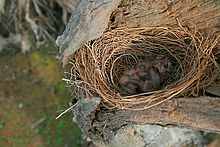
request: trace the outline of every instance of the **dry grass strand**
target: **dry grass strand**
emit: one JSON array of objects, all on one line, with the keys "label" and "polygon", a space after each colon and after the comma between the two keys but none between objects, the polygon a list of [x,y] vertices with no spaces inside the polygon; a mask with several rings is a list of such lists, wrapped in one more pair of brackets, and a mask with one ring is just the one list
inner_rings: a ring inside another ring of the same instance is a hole
[{"label": "dry grass strand", "polygon": [[[181,96],[198,96],[203,88],[203,90],[215,80],[217,73],[219,73],[219,67],[215,69],[215,57],[211,51],[216,47],[219,40],[219,36],[212,35],[205,37],[198,31],[191,31],[184,28],[180,25],[180,28],[155,27],[135,28],[120,28],[104,33],[103,36],[82,46],[80,50],[77,51],[72,59],[74,62],[70,72],[71,76],[69,83],[73,88],[79,87],[83,87],[85,91],[89,91],[89,95],[101,97],[104,105],[109,108],[140,110],[147,109],[151,107],[156,106],[174,97]],[[121,93],[118,83],[119,78],[127,68],[136,63],[141,58],[150,54],[165,56],[170,58],[172,63],[174,63],[176,71],[172,75],[174,76],[165,84],[161,90],[127,96]],[[73,82],[75,76],[83,82]]]}]

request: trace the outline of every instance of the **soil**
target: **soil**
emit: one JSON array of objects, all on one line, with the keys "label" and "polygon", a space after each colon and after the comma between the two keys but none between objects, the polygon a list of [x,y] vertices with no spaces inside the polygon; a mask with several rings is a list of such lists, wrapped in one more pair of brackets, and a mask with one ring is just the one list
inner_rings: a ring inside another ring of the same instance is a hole
[{"label": "soil", "polygon": [[43,146],[48,147],[52,146],[57,147],[63,146],[68,147],[79,147],[81,143],[81,131],[72,121],[72,113],[70,112],[66,114],[56,121],[55,118],[61,111],[69,107],[68,103],[71,98],[70,94],[64,83],[61,79],[63,74],[61,63],[57,58],[58,50],[54,46],[47,42],[38,49],[32,45],[33,51],[27,54],[21,54],[19,51],[11,53],[4,51],[4,50],[0,52],[0,70],[1,68],[0,77],[0,146],[5,147],[41,147]]}]

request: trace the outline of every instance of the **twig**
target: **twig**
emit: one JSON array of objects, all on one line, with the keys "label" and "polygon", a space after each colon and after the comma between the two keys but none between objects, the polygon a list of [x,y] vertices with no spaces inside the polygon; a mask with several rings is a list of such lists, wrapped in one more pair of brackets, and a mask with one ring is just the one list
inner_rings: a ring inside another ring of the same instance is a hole
[{"label": "twig", "polygon": [[43,117],[39,119],[35,122],[35,123],[31,125],[31,129],[33,129],[37,126],[44,122],[46,119],[47,118]]},{"label": "twig", "polygon": [[61,113],[55,118],[58,119],[63,115],[75,107],[79,102],[79,101],[73,105]]}]

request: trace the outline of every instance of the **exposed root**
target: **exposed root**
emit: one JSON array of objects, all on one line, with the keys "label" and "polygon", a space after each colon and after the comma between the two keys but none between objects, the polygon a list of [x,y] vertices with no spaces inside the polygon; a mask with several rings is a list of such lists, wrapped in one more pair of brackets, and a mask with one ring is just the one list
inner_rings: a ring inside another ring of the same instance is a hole
[{"label": "exposed root", "polygon": [[67,22],[68,18],[73,11],[76,6],[79,2],[79,0],[66,0],[62,1],[58,0],[9,0],[5,1],[0,1],[0,18],[1,16],[0,24],[2,28],[0,35],[6,36],[4,33],[9,34],[14,34],[19,33],[23,35],[23,33],[29,31],[29,35],[34,35],[36,40],[39,42],[45,39],[50,39],[54,41],[58,34]]}]

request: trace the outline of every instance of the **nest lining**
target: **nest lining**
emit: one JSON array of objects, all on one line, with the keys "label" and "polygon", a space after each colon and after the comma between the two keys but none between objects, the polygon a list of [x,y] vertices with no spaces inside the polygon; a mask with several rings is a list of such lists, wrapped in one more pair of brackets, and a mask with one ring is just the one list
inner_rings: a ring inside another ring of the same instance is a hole
[{"label": "nest lining", "polygon": [[[215,80],[217,75],[220,71],[218,66],[215,61],[215,57],[212,51],[218,44],[219,38],[214,35],[204,38],[200,32],[196,31],[190,31],[180,26],[179,28],[156,27],[134,28],[119,28],[105,33],[98,39],[85,44],[75,53],[71,59],[71,68],[70,72],[65,72],[70,76],[66,80],[73,88],[75,93],[79,93],[79,97],[92,97],[97,96],[101,98],[105,106],[109,108],[140,110],[149,108],[162,103],[174,97],[187,96],[198,96],[209,85]],[[124,73],[122,72],[135,64],[139,59],[149,55],[149,54],[155,56],[165,56],[169,58],[174,66],[174,70],[171,77],[166,81],[161,90],[127,96],[122,94],[118,83],[119,77]],[[81,96],[83,92],[85,95]]]}]

